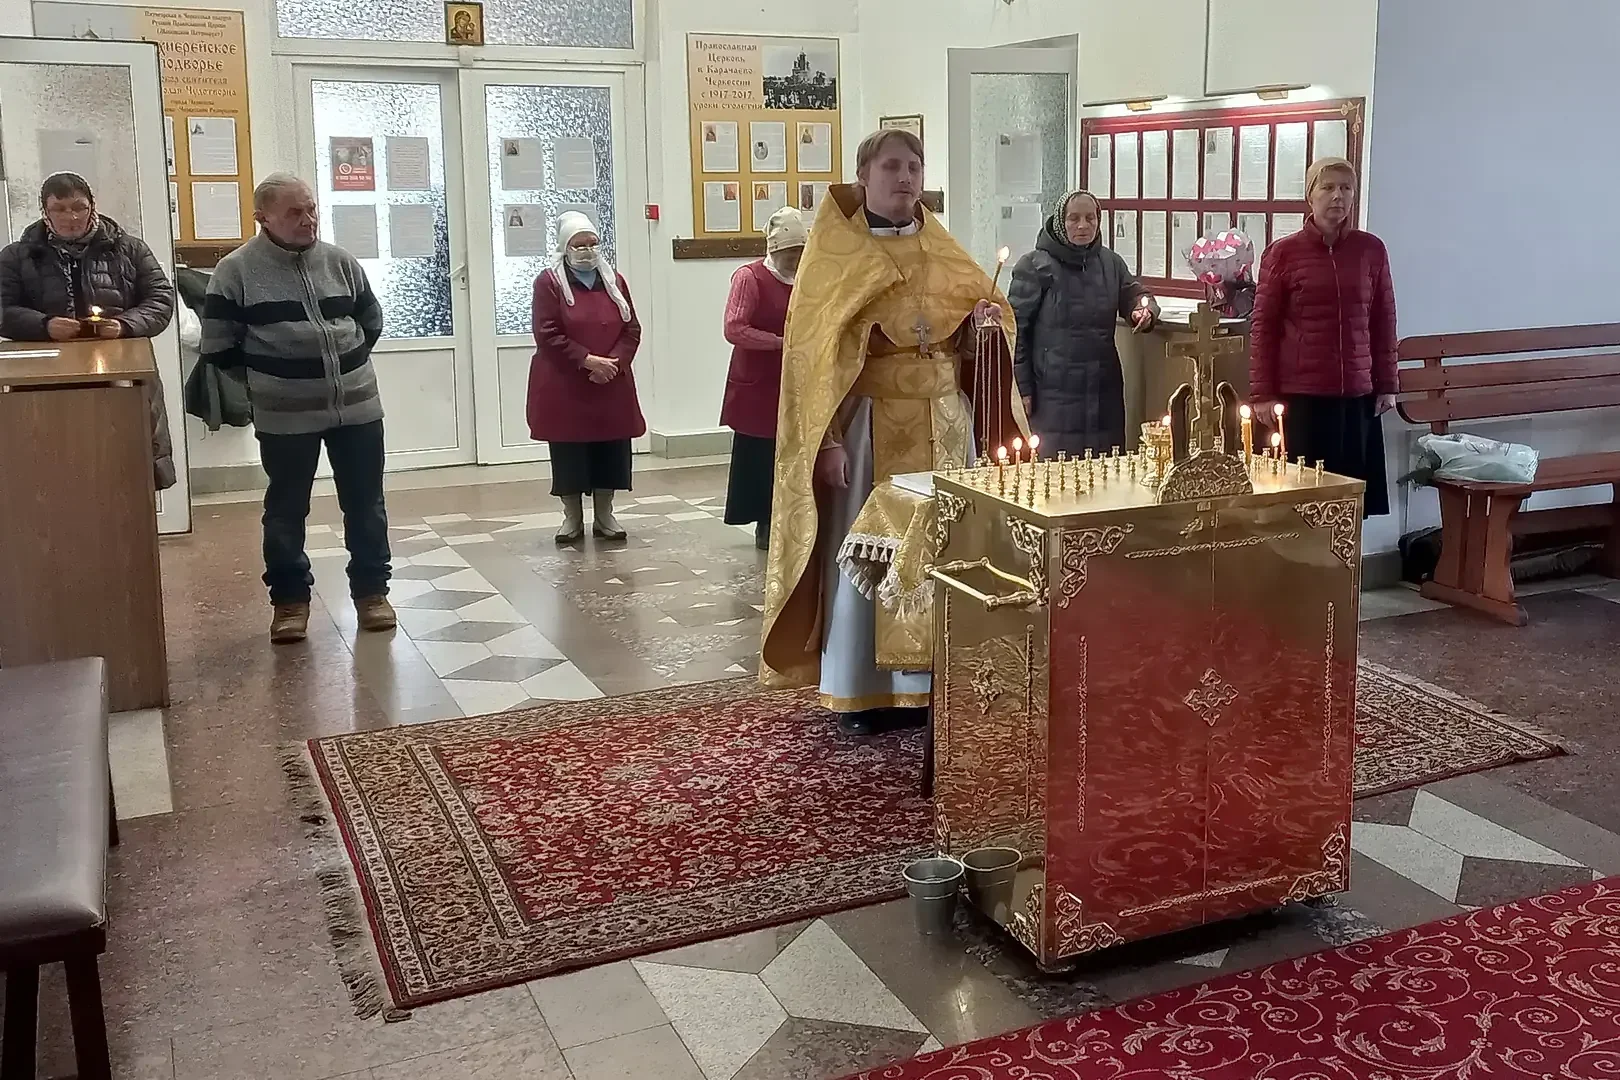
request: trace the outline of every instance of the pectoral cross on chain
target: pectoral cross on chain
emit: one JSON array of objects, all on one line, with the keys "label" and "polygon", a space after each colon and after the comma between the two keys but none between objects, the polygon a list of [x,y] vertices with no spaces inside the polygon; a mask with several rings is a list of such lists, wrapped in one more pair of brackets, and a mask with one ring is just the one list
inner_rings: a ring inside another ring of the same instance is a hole
[{"label": "pectoral cross on chain", "polygon": [[918,356],[925,359],[931,355],[931,325],[925,316],[919,314],[914,324],[914,329],[917,339]]}]

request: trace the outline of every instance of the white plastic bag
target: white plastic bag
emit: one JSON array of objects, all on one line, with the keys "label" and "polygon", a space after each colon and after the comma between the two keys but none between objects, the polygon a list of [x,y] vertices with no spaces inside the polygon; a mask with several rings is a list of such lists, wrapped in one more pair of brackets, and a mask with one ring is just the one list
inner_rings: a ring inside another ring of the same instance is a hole
[{"label": "white plastic bag", "polygon": [[1429,435],[1418,438],[1411,478],[1420,483],[1430,483],[1433,479],[1508,484],[1527,484],[1534,481],[1540,457],[1534,448],[1521,444],[1500,442],[1466,434]]}]

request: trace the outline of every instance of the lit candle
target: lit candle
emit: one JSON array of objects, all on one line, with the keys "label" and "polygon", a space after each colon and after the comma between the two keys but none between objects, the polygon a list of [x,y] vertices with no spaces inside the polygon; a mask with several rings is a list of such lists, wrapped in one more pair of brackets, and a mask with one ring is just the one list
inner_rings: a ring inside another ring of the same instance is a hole
[{"label": "lit candle", "polygon": [[1008,454],[1006,446],[1002,446],[997,448],[996,454],[998,485],[999,490],[1004,493],[1005,489],[1005,470]]},{"label": "lit candle", "polygon": [[1172,421],[1172,417],[1170,414],[1166,414],[1161,421],[1163,428],[1168,431],[1170,429]]},{"label": "lit candle", "polygon": [[90,308],[90,321],[95,322],[100,322],[102,310],[99,306],[92,305]]},{"label": "lit candle", "polygon": [[1252,464],[1253,445],[1252,440],[1252,410],[1249,405],[1245,404],[1240,407],[1240,426],[1244,460],[1246,467]]},{"label": "lit candle", "polygon": [[1011,444],[1012,448],[1012,458],[1015,468],[1022,463],[1022,459],[1023,441],[1021,437],[1015,437]]},{"label": "lit candle", "polygon": [[1277,471],[1279,461],[1286,461],[1283,457],[1283,436],[1280,430],[1272,433],[1270,440],[1271,445],[1272,467],[1273,472]]},{"label": "lit candle", "polygon": [[1040,437],[1036,434],[1032,434],[1029,441],[1030,461],[1034,465],[1038,460],[1038,450],[1040,443]]},{"label": "lit candle", "polygon": [[1276,436],[1273,441],[1273,445],[1278,447],[1280,456],[1286,462],[1287,458],[1286,451],[1286,441],[1283,432],[1283,420],[1285,409],[1283,403],[1279,402],[1273,405],[1273,414],[1276,426]]},{"label": "lit candle", "polygon": [[996,271],[992,283],[992,288],[991,293],[993,298],[996,291],[999,285],[999,277],[1004,267],[1010,256],[1010,248],[1003,246],[997,252],[997,262]]}]

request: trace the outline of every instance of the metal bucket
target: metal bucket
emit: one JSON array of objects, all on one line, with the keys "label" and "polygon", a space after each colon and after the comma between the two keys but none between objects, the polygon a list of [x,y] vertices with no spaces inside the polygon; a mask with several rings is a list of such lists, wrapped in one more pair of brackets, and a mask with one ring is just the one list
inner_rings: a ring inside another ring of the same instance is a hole
[{"label": "metal bucket", "polygon": [[951,932],[957,898],[964,876],[963,864],[954,858],[941,856],[917,860],[907,865],[902,873],[910,896],[917,930],[924,935],[945,934]]},{"label": "metal bucket", "polygon": [[968,851],[962,858],[969,897],[979,909],[1000,923],[1010,917],[1015,877],[1022,858],[1021,851],[1006,847],[984,847]]}]

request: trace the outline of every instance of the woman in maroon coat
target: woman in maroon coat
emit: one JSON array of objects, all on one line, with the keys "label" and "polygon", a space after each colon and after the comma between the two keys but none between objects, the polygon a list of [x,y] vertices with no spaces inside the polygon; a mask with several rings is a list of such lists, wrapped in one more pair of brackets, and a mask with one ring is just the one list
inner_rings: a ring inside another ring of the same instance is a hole
[{"label": "woman in maroon coat", "polygon": [[599,252],[599,238],[587,216],[571,211],[560,216],[555,263],[535,280],[532,313],[537,350],[531,363],[526,413],[532,438],[549,442],[554,493],[563,502],[564,522],[556,537],[558,543],[573,543],[583,538],[583,493],[593,494],[593,533],[598,539],[623,540],[626,536],[613,515],[614,491],[631,489],[631,440],[646,433],[631,367],[642,336],[625,281]]},{"label": "woman in maroon coat", "polygon": [[1365,516],[1388,514],[1389,506],[1381,415],[1394,407],[1397,382],[1396,310],[1387,250],[1379,238],[1356,228],[1352,219],[1357,177],[1349,162],[1339,157],[1316,160],[1307,173],[1307,198],[1311,213],[1302,230],[1269,246],[1262,259],[1251,325],[1250,396],[1258,414],[1269,418],[1274,403],[1284,403],[1285,444],[1290,457],[1324,461],[1328,470],[1366,481]]},{"label": "woman in maroon coat", "polygon": [[768,549],[774,471],[775,441],[783,355],[783,335],[794,277],[807,240],[807,230],[799,211],[787,206],[772,216],[767,228],[766,259],[743,267],[734,275],[725,313],[725,338],[734,346],[721,413],[721,423],[734,431],[724,522],[733,525],[754,524],[758,549]]}]

